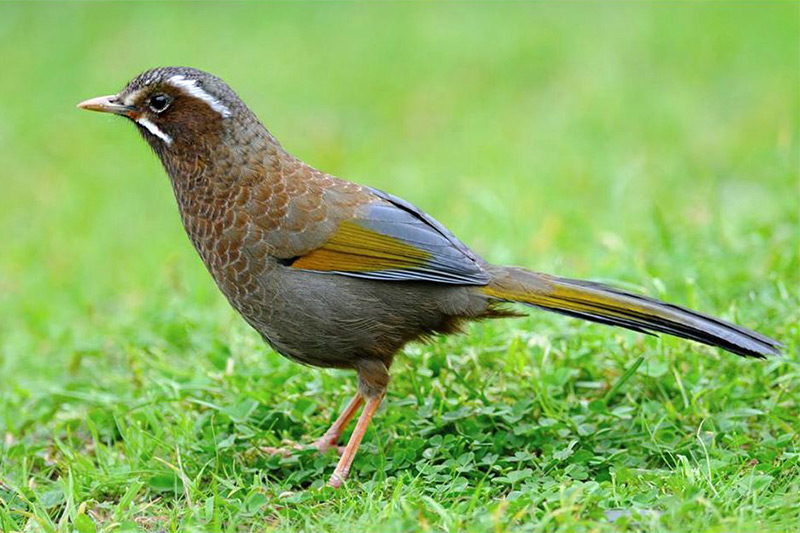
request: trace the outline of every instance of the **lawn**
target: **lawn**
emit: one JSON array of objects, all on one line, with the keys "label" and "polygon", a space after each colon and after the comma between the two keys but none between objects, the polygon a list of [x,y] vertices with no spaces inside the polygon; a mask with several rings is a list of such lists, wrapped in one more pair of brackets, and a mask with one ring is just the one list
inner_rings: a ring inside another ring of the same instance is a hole
[{"label": "lawn", "polygon": [[[800,163],[800,10],[797,3],[659,4],[425,3],[256,4],[42,3],[0,3],[0,530],[5,531],[619,531],[793,531],[800,525],[800,196],[798,170]],[[259,451],[287,440],[306,444],[319,436],[356,389],[353,374],[297,366],[268,349],[224,301],[186,238],[161,166],[130,123],[74,109],[83,98],[115,92],[146,67],[180,63],[211,71],[227,80],[291,152],[324,171],[392,192],[424,208],[490,261],[615,284],[736,321],[784,341],[785,359],[749,360],[682,340],[649,337],[540,312],[524,318],[472,325],[464,335],[408,347],[395,363],[389,395],[368,432],[349,482],[338,492],[323,486],[337,459],[305,451],[283,459]]]}]

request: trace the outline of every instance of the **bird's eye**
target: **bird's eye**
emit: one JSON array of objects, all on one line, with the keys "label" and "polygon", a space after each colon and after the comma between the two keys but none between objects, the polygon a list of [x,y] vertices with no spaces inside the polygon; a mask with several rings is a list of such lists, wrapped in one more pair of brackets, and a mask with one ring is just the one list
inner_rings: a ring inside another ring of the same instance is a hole
[{"label": "bird's eye", "polygon": [[171,98],[164,94],[156,94],[149,99],[148,105],[150,109],[156,113],[161,113],[168,107],[171,102]]}]

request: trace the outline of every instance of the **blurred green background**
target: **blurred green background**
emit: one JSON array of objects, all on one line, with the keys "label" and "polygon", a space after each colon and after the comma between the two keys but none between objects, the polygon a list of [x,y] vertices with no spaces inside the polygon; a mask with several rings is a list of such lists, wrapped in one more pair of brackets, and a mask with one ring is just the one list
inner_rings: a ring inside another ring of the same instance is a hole
[{"label": "blurred green background", "polygon": [[[797,3],[411,3],[62,3],[0,3],[0,435],[7,435],[0,461],[0,511],[15,517],[8,496],[33,477],[49,489],[80,446],[62,440],[80,431],[81,419],[128,417],[124,401],[142,397],[163,378],[183,383],[202,380],[229,356],[262,377],[222,396],[236,404],[251,386],[265,389],[258,405],[281,411],[280,402],[322,378],[318,408],[333,410],[353,386],[350,375],[312,371],[286,363],[262,346],[223,301],[183,233],[167,178],[132,126],[120,119],[81,112],[74,105],[84,98],[115,92],[141,70],[160,65],[187,65],[210,71],[227,81],[292,153],[321,170],[394,193],[424,208],[490,261],[512,263],[567,276],[610,281],[742,322],[797,346],[800,194],[798,190],[800,79],[798,56],[800,17]],[[525,331],[557,337],[576,327],[573,322],[536,314],[533,318],[472,328],[474,336],[436,344],[442,358],[481,346],[489,338],[502,347]],[[612,381],[634,357],[663,345],[593,326],[575,331],[563,354],[582,345],[580,335],[595,335],[599,348],[589,360],[608,358],[621,345],[628,346],[614,367],[588,367],[582,380]],[[134,466],[119,458],[124,472],[99,488],[88,482],[75,491],[87,501],[116,503],[134,479],[146,479],[158,465],[149,455]],[[76,520],[78,500],[61,496],[54,507],[36,507],[37,490],[31,489],[29,511],[51,516],[58,527]],[[734,379],[755,369],[728,355],[717,354],[708,368],[716,380]],[[331,413],[311,408],[295,429],[298,440],[323,427]],[[62,459],[30,468],[54,442],[62,442]],[[416,415],[411,407],[402,408],[403,386],[396,393],[398,428]],[[428,361],[413,350],[396,383]],[[164,438],[155,456],[174,454],[177,439]],[[291,528],[317,517],[311,513],[276,522]],[[279,391],[274,376],[291,376],[294,392]],[[773,401],[797,408],[797,388]],[[697,370],[697,355],[687,354],[680,368]],[[259,522],[229,518],[222,523],[247,528]],[[684,354],[685,343],[666,341],[673,354]],[[798,384],[797,373],[786,369],[781,382]],[[90,462],[84,471],[89,478],[104,469]],[[377,421],[376,435],[389,433],[386,419]],[[577,362],[556,358],[549,365],[575,367]],[[134,501],[150,502],[146,485]],[[484,497],[498,500],[508,493],[500,489]],[[180,401],[158,409],[188,409]],[[448,523],[434,512],[432,527]]]}]

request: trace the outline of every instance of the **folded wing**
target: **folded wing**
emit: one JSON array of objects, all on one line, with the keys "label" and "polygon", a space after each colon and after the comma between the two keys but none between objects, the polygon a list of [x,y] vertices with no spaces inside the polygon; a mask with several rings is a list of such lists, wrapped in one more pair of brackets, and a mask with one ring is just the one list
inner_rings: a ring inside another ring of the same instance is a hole
[{"label": "folded wing", "polygon": [[289,264],[293,268],[380,280],[405,281],[426,281],[455,284],[486,285],[490,278],[481,265],[481,260],[442,225],[409,203],[381,191],[372,190],[383,201],[366,205],[352,218],[341,222],[333,235],[321,246],[302,256],[296,258]]}]

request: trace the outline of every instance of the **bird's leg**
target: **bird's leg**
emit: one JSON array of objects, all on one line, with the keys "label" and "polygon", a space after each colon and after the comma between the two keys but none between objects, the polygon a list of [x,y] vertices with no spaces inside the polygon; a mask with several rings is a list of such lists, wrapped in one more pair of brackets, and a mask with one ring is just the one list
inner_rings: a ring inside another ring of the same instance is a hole
[{"label": "bird's leg", "polygon": [[[338,488],[347,478],[357,451],[371,420],[384,398],[389,380],[389,374],[387,366],[381,359],[360,359],[356,365],[359,379],[358,396],[364,399],[366,403],[353,432],[328,483],[330,487]],[[354,406],[353,413],[358,408]],[[350,411],[350,405],[346,411]],[[392,364],[389,359],[388,364]],[[355,399],[351,404],[355,403]]]},{"label": "bird's leg", "polygon": [[342,434],[347,427],[354,416],[363,403],[363,397],[359,391],[353,397],[334,423],[330,427],[323,436],[313,444],[318,449],[320,453],[324,453],[332,447],[337,445],[340,439]]},{"label": "bird's leg", "polygon": [[377,410],[385,394],[381,393],[380,395],[368,398],[354,430],[329,481],[329,486],[337,488],[347,479],[349,472],[357,451],[365,433],[370,421]]},{"label": "bird's leg", "polygon": [[[316,441],[312,446],[316,448],[320,453],[324,453],[338,444],[342,434],[363,403],[363,396],[357,392],[336,420],[321,438]],[[306,447],[297,443],[284,441],[284,447],[261,447],[260,450],[269,455],[280,455],[284,457],[290,457],[293,452],[302,450]],[[339,447],[339,454],[343,453],[343,447]]]}]

